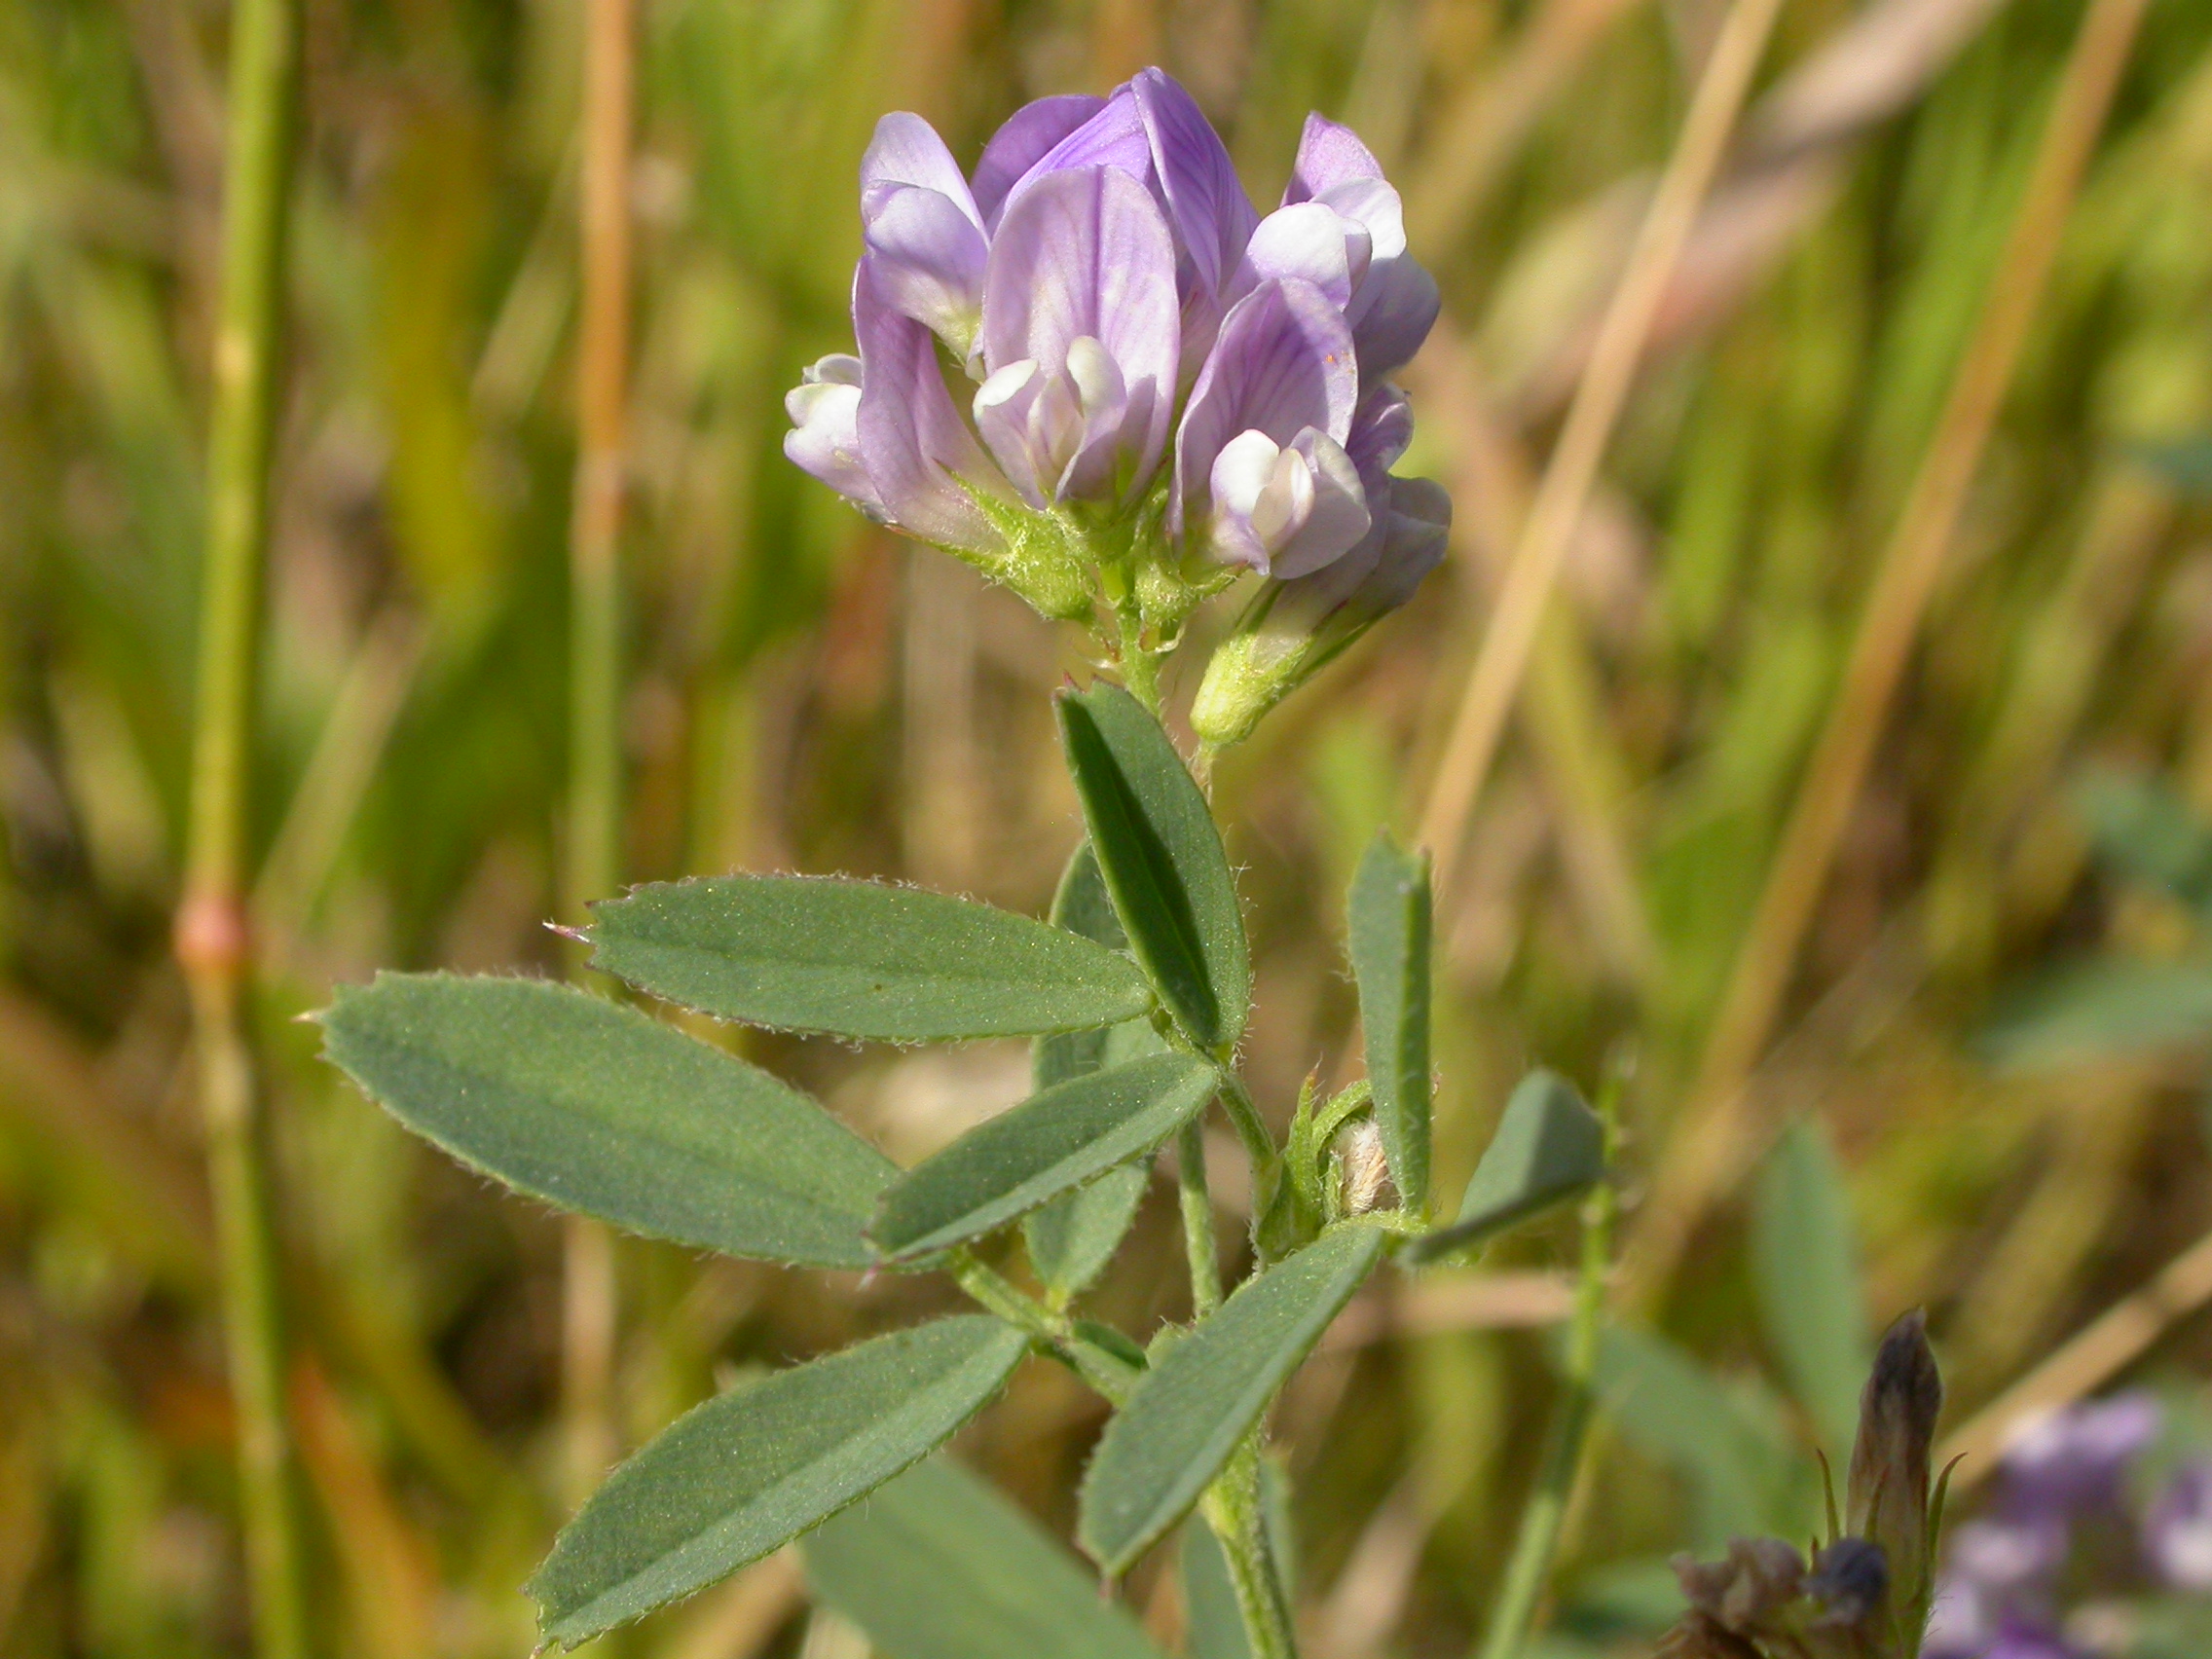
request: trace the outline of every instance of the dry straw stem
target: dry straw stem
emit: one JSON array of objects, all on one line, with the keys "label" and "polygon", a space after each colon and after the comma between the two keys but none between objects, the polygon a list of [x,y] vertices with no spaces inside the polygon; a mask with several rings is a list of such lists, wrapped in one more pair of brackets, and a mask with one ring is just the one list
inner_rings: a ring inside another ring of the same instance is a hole
[{"label": "dry straw stem", "polygon": [[1995,1470],[1996,1460],[2017,1428],[2039,1415],[2080,1400],[2111,1380],[2149,1348],[2173,1324],[2212,1301],[2212,1235],[2205,1235],[2173,1260],[2144,1287],[2115,1305],[1952,1434],[1937,1451],[1940,1462],[1965,1458],[1953,1481],[1954,1493],[1969,1490]]},{"label": "dry straw stem", "polygon": [[[577,451],[571,506],[571,790],[563,866],[562,911],[571,924],[585,921],[588,901],[610,894],[618,877],[622,790],[620,730],[622,610],[619,548],[626,475],[632,255],[629,181],[634,91],[635,21],[630,0],[589,0],[584,38],[580,193],[581,311],[577,351]],[[573,1216],[564,1221],[563,1395],[566,1475],[571,1496],[580,1500],[596,1484],[616,1454],[611,1396],[616,1328],[614,1242],[604,1225]]]},{"label": "dry straw stem", "polygon": [[[1558,827],[1564,866],[1599,951],[1623,982],[1641,992],[1648,988],[1659,954],[1622,830],[1630,793],[1628,765],[1604,719],[1602,683],[1571,606],[1549,607],[1533,649],[1523,718]],[[1530,485],[1521,448],[1494,419],[1477,363],[1450,322],[1440,319],[1420,359],[1416,392],[1440,424],[1448,481],[1465,510],[1455,516],[1452,550],[1484,588],[1494,590],[1525,522]]]},{"label": "dry straw stem", "polygon": [[1507,713],[1529,661],[1545,608],[1682,248],[1727,144],[1779,9],[1780,0],[1733,0],[1620,283],[1615,290],[1564,428],[1517,546],[1464,691],[1420,823],[1419,839],[1435,857],[1435,885],[1449,894],[1473,805],[1492,764]]},{"label": "dry straw stem", "polygon": [[2026,191],[1991,278],[1986,302],[1915,482],[1880,562],[1841,682],[1735,965],[1695,1082],[1658,1167],[1628,1264],[1630,1302],[1646,1308],[1662,1292],[1705,1209],[1730,1181],[1747,1139],[1748,1079],[1772,1033],[1803,937],[1829,869],[2053,261],[2072,203],[2129,54],[2147,0],[2092,0],[2067,61]]}]

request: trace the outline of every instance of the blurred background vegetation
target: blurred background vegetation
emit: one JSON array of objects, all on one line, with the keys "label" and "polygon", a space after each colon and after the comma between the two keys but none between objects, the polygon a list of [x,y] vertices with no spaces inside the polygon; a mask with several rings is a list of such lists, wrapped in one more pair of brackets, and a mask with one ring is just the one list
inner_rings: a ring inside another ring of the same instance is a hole
[{"label": "blurred background vegetation", "polygon": [[[1020,100],[1160,61],[1228,133],[1255,200],[1272,202],[1309,107],[1350,122],[1386,161],[1447,313],[1410,375],[1420,445],[1405,468],[1446,480],[1459,503],[1453,562],[1413,604],[1222,763],[1217,795],[1244,869],[1260,1004],[1249,1048],[1262,1103],[1280,1118],[1308,1070],[1352,1076],[1353,1004],[1335,928],[1352,861],[1377,824],[1417,816],[1512,526],[1723,10],[1719,0],[650,0],[642,9],[624,870],[632,878],[786,867],[920,880],[1040,912],[1076,833],[1045,697],[1080,653],[945,558],[860,522],[781,459],[782,392],[822,352],[845,349],[858,160],[875,116],[895,106],[936,121],[965,160]],[[2153,4],[1753,1082],[1713,1207],[1670,1290],[1606,1344],[1610,1411],[1571,1515],[1547,1641],[1558,1654],[1631,1651],[1670,1615],[1657,1562],[1769,1527],[1803,1532],[1812,1446],[1834,1446],[1876,1318],[1933,1309],[1955,1426],[2086,1328],[2060,1396],[2130,1368],[2183,1388],[2212,1359],[2211,1284],[2171,1283],[2118,1344],[2093,1322],[2212,1229],[2199,1039],[2212,1029],[2196,922],[2212,886],[2212,6]],[[381,966],[561,970],[548,918],[563,831],[579,8],[577,0],[310,0],[261,745],[256,758],[260,1004],[296,1347],[291,1405],[308,1481],[318,1607],[332,1654],[522,1654],[533,1641],[520,1584],[561,1513],[559,1226],[406,1137],[320,1063],[297,1014]],[[190,731],[226,8],[218,0],[0,0],[0,1650],[13,1655],[224,1655],[245,1632],[210,1233],[169,949]],[[1512,1082],[1541,1060],[1593,1083],[1633,1060],[1627,1201],[1667,1144],[1807,756],[2000,252],[2081,15],[2078,0],[1788,0],[1759,90],[1663,312],[1438,925],[1441,1185],[1470,1165]],[[1482,1627],[1555,1394],[1547,1330],[1562,1311],[1573,1228],[1354,1308],[1281,1409],[1294,1447],[1303,1599],[1320,1657],[1461,1653]],[[719,1384],[914,1316],[917,1287],[726,1263],[629,1241],[619,1251],[618,1411],[630,1445]],[[749,1039],[898,1156],[910,1159],[1022,1091],[1019,1049],[947,1054]],[[709,1659],[857,1650],[781,1558],[658,1618],[629,1652]],[[1062,1530],[1099,1403],[1033,1366],[963,1445],[1008,1491]],[[1179,1314],[1171,1197],[1157,1194],[1099,1306],[1137,1327]],[[1130,1595],[1171,1636],[1167,1578],[1140,1573]]]}]

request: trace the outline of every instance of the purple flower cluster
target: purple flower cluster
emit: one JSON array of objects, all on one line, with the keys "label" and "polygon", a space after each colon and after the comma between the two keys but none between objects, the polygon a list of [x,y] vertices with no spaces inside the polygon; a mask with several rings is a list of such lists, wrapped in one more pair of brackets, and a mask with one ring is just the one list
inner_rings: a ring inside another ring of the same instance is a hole
[{"label": "purple flower cluster", "polygon": [[[971,559],[1054,615],[1088,614],[1096,548],[1149,536],[1202,571],[1251,569],[1289,584],[1333,571],[1337,606],[1364,588],[1369,609],[1409,591],[1441,554],[1448,507],[1433,486],[1389,475],[1413,431],[1405,395],[1386,379],[1414,355],[1438,314],[1436,284],[1408,254],[1399,199],[1371,153],[1346,127],[1310,116],[1281,206],[1263,218],[1250,203],[1219,137],[1182,87],[1151,68],[1105,97],[1054,96],[1025,105],[999,129],[966,177],[930,125],[910,113],[884,116],[861,167],[865,248],[852,287],[857,354],[822,358],[789,396],[788,457],[883,523]],[[974,384],[956,397],[945,361]]]},{"label": "purple flower cluster", "polygon": [[[2092,1530],[2120,1538],[2132,1557],[2138,1529],[2124,1511],[2129,1480],[2138,1459],[2160,1431],[2162,1415],[2157,1402],[2145,1393],[2127,1393],[2051,1413],[2018,1434],[2004,1456],[1995,1503],[1987,1515],[1952,1529],[1924,1652],[1926,1659],[2085,1659],[2064,1632],[2063,1580]],[[2145,1514],[2139,1529],[2141,1566],[2163,1587],[2193,1595],[2212,1592],[2212,1461],[2185,1463]]]}]

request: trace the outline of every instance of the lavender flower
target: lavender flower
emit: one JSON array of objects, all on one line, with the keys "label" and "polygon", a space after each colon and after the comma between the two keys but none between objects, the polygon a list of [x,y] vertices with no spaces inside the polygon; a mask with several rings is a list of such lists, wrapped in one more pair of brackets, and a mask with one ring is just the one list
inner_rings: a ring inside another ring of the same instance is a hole
[{"label": "lavender flower", "polygon": [[2048,1413],[2029,1422],[2009,1442],[2003,1461],[2008,1505],[2016,1509],[2045,1509],[2070,1516],[2116,1501],[2127,1467],[2157,1434],[2162,1417],[2157,1401],[2147,1394],[2131,1392]]},{"label": "lavender flower", "polygon": [[[1027,105],[999,129],[967,177],[928,123],[903,112],[883,117],[862,165],[863,255],[852,289],[857,354],[822,358],[789,396],[788,457],[873,518],[968,559],[1051,615],[1088,616],[1103,598],[1141,594],[1143,623],[1170,639],[1190,608],[1247,569],[1271,578],[1247,619],[1265,625],[1270,703],[1410,592],[1440,555],[1449,507],[1434,486],[1390,476],[1413,432],[1406,398],[1384,378],[1412,357],[1437,316],[1436,285],[1408,254],[1399,200],[1373,156],[1347,129],[1310,117],[1281,206],[1263,220],[1251,204],[1217,135],[1180,86],[1152,68],[1104,98],[1051,97]],[[940,350],[975,385],[956,394]],[[1101,571],[1125,560],[1134,567],[1108,583]]]},{"label": "lavender flower", "polygon": [[2155,1502],[2146,1520],[2144,1540],[2148,1559],[2158,1575],[2172,1588],[2188,1593],[2212,1594],[2212,1461],[2200,1459],[2183,1465]]},{"label": "lavender flower", "polygon": [[[1999,1468],[1996,1497],[1989,1516],[1955,1529],[1936,1588],[1924,1652],[1928,1659],[2078,1659],[2079,1651],[2062,1634],[2059,1589],[2081,1525],[2115,1510],[2131,1465],[2160,1429],[2161,1413],[2149,1395],[2130,1392],[2055,1411],[2030,1422],[2009,1442]],[[2153,1566],[2184,1586],[2194,1526],[2201,1571],[2212,1572],[2212,1468],[2194,1485],[2186,1470],[2145,1524],[2145,1547]]]}]

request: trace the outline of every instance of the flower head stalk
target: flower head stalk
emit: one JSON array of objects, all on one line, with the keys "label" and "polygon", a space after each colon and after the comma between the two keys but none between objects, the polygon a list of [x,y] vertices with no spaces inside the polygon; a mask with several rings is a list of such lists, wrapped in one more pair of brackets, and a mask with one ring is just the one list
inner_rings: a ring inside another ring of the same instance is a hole
[{"label": "flower head stalk", "polygon": [[1437,315],[1437,287],[1407,252],[1401,205],[1373,155],[1346,128],[1311,116],[1282,203],[1265,218],[1253,207],[1217,134],[1182,87],[1153,68],[1102,98],[1062,95],[1025,105],[993,135],[971,174],[918,115],[884,116],[860,169],[864,251],[852,287],[856,351],[821,358],[788,397],[787,456],[872,519],[959,555],[1055,617],[1114,615],[1119,637],[1149,628],[1166,649],[1193,606],[1250,571],[1265,579],[1230,650],[1245,680],[1221,729],[1238,732],[1412,590],[1440,554],[1449,508],[1434,486],[1390,475],[1412,433],[1410,406],[1387,377],[1413,356]]}]

